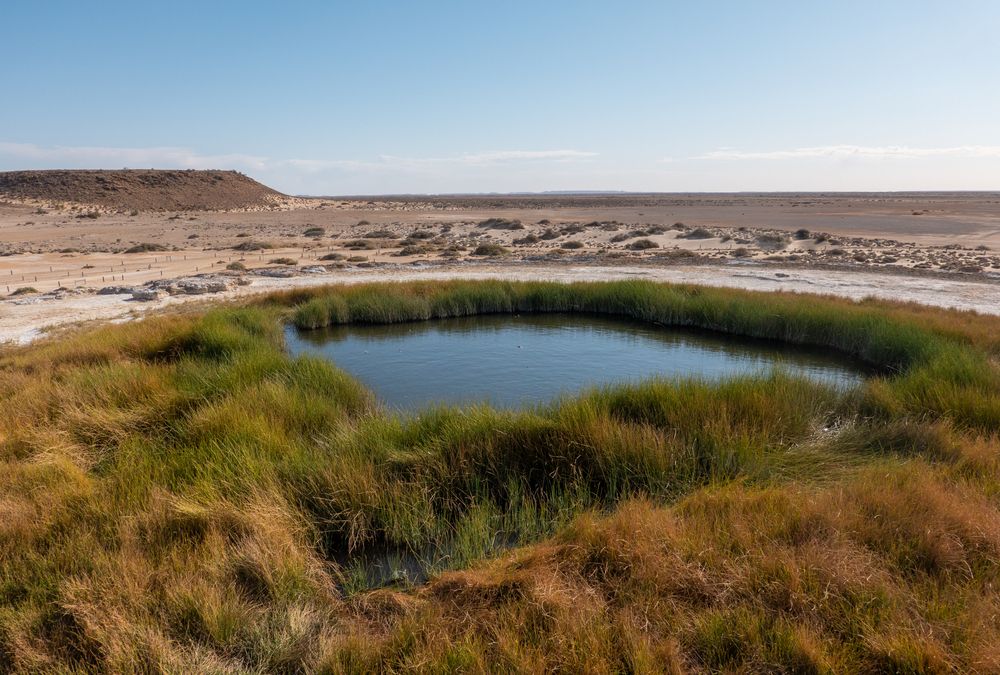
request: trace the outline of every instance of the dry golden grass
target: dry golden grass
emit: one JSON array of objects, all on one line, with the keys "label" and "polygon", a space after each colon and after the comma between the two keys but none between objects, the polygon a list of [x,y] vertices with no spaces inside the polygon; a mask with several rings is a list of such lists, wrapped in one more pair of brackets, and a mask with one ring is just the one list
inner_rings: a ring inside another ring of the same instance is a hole
[{"label": "dry golden grass", "polygon": [[[186,672],[565,671],[998,672],[1000,635],[1000,378],[995,367],[1000,320],[911,306],[639,284],[547,285],[486,282],[381,286],[302,291],[273,297],[254,306],[172,316],[66,335],[0,354],[0,672]],[[532,412],[436,410],[407,422],[384,414],[360,385],[325,361],[289,358],[282,350],[281,318],[309,325],[346,321],[399,321],[486,311],[595,311],[834,347],[887,369],[859,390],[844,393],[782,375],[720,382],[651,383],[596,391]],[[431,576],[424,582],[376,583],[365,566],[380,556],[420,559]]]}]

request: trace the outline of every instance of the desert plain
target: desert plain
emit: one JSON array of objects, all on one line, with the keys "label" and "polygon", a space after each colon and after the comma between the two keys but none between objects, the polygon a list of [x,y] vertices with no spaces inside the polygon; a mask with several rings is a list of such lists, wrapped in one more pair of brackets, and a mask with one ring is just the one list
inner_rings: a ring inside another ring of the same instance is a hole
[{"label": "desert plain", "polygon": [[823,293],[859,299],[871,296],[1000,314],[1000,193],[779,193],[685,194],[581,193],[577,194],[295,197],[281,194],[235,172],[68,172],[7,172],[0,182],[0,341],[25,343],[54,328],[88,320],[122,320],[175,303],[339,282],[457,278],[590,280],[638,278],[764,290]]}]

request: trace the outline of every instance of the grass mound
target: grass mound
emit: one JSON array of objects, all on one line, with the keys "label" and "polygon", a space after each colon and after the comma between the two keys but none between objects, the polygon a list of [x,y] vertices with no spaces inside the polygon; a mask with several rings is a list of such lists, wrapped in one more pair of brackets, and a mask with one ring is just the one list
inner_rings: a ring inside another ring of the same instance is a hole
[{"label": "grass mound", "polygon": [[678,238],[689,239],[708,239],[716,237],[717,235],[709,230],[708,229],[699,227],[679,235]]},{"label": "grass mound", "polygon": [[525,226],[518,220],[494,217],[478,222],[477,227],[488,229],[507,230],[520,230],[525,229]]},{"label": "grass mound", "polygon": [[124,252],[130,254],[152,252],[161,252],[170,250],[168,247],[161,244],[153,243],[139,243],[125,250]]},{"label": "grass mound", "polygon": [[274,243],[249,240],[248,241],[242,242],[232,247],[233,251],[244,252],[251,252],[267,250],[275,248]]},{"label": "grass mound", "polygon": [[[303,289],[272,296],[251,306],[165,316],[73,334],[0,354],[0,671],[164,671],[653,670],[926,671],[997,669],[1000,601],[1000,387],[998,319],[922,307],[633,282],[582,284],[444,282]],[[284,353],[282,322],[308,328],[351,322],[386,323],[489,313],[570,311],[600,313],[835,349],[865,360],[884,373],[857,390],[841,391],[778,373],[713,383],[660,381],[596,390],[530,411],[436,408],[406,420],[383,413],[361,385],[326,361]]]},{"label": "grass mound", "polygon": [[504,255],[510,252],[506,248],[498,244],[490,243],[480,244],[473,250],[472,255],[477,256],[495,257]]},{"label": "grass mound", "polygon": [[629,249],[638,251],[651,249],[654,248],[659,248],[659,244],[649,239],[639,239],[627,245]]}]

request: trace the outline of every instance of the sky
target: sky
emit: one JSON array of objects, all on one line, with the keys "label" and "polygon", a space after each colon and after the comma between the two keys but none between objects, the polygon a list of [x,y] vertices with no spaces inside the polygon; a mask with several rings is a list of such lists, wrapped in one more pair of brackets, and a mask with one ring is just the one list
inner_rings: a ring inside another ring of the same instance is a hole
[{"label": "sky", "polygon": [[355,1],[230,2],[222,0],[157,2],[4,0],[0,28],[0,170],[39,168],[233,168],[290,194],[370,194],[598,190],[659,191],[1000,190],[1000,1],[990,0],[687,1]]}]

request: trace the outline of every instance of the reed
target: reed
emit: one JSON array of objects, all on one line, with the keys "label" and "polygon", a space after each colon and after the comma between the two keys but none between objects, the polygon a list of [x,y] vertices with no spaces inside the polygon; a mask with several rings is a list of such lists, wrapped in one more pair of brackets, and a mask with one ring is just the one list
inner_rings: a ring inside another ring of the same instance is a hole
[{"label": "reed", "polygon": [[[907,305],[630,282],[561,285],[486,281],[344,286],[276,294],[248,305],[172,315],[67,334],[0,353],[0,670],[124,671],[629,670],[945,671],[997,669],[1000,601],[1000,393],[998,319]],[[325,360],[288,357],[282,346],[283,321],[305,328],[352,322],[385,323],[516,312],[587,312],[825,347],[863,358],[878,374],[854,391],[835,389],[780,373],[720,381],[656,381],[596,389],[528,410],[434,408],[408,419],[386,414],[360,384]]]}]

